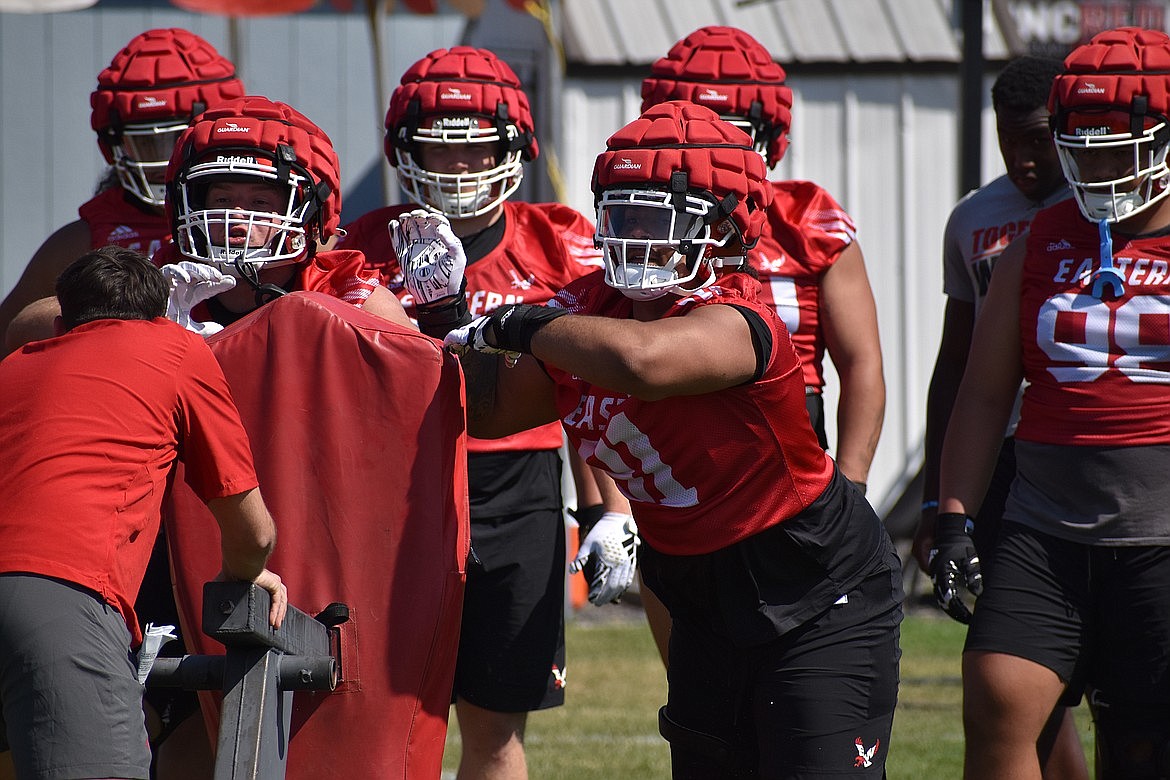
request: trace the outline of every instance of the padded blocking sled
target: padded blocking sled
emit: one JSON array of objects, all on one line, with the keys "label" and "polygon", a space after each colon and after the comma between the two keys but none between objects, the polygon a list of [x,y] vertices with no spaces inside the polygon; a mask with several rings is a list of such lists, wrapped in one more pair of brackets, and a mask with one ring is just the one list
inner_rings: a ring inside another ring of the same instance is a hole
[{"label": "padded blocking sled", "polygon": [[[262,493],[278,526],[278,542],[269,566],[287,583],[290,602],[312,616],[335,601],[348,605],[351,619],[340,626],[341,682],[333,692],[296,692],[287,770],[289,780],[312,780],[333,776],[396,778],[440,776],[469,547],[464,396],[459,364],[433,340],[319,293],[293,293],[266,305],[207,341],[223,367],[251,440]],[[174,484],[172,509],[165,522],[183,634],[190,654],[223,653],[223,647],[200,631],[203,584],[218,574],[220,553],[214,518],[178,476]],[[201,694],[207,723],[219,724],[218,703],[210,694]]]}]

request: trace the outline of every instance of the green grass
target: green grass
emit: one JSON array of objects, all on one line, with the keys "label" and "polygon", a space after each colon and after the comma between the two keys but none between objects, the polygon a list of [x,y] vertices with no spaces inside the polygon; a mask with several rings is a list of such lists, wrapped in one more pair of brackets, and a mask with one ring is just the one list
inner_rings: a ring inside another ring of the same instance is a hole
[{"label": "green grass", "polygon": [[[526,747],[530,776],[537,780],[587,780],[620,777],[624,780],[659,780],[669,777],[669,750],[657,732],[657,710],[666,700],[666,679],[644,619],[631,607],[606,607],[614,617],[605,621],[592,614],[571,621],[567,628],[568,678],[566,706],[529,715]],[[908,615],[902,627],[902,679],[887,768],[891,780],[922,778],[961,778],[963,745],[961,710],[960,654],[965,628],[935,612],[919,608]],[[459,741],[452,711],[443,776],[453,778],[459,755]],[[1077,712],[1078,728],[1089,755],[1092,750],[1091,726],[1084,705]]]}]

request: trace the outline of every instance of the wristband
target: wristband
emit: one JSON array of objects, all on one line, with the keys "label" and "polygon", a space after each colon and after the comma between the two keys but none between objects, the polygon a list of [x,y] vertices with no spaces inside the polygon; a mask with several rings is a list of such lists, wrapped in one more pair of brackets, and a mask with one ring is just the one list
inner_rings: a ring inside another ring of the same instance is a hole
[{"label": "wristband", "polygon": [[565,310],[541,305],[516,304],[499,307],[490,317],[492,330],[498,348],[505,350],[531,354],[531,341],[536,332],[553,320],[569,313]]},{"label": "wristband", "polygon": [[974,529],[974,519],[970,516],[963,513],[948,512],[946,513],[938,513],[936,521],[936,539],[938,534],[944,530],[957,530],[961,529],[966,535],[970,536]]},{"label": "wristband", "polygon": [[420,330],[425,334],[434,338],[442,339],[452,330],[467,324],[472,320],[468,307],[465,294],[466,286],[466,279],[461,285],[459,294],[439,303],[425,306],[420,305],[416,306],[416,317]]}]

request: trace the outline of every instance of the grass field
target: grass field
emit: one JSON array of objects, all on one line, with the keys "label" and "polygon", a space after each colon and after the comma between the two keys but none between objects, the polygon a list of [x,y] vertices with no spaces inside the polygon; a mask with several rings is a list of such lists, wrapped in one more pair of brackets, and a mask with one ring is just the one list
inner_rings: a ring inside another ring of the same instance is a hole
[{"label": "grass field", "polygon": [[[607,607],[599,614],[588,614],[589,606],[567,626],[568,676],[566,706],[530,715],[526,742],[530,776],[535,780],[612,780],[661,780],[670,776],[668,747],[657,733],[657,710],[665,701],[665,677],[644,619],[634,607]],[[961,777],[963,742],[961,718],[960,652],[965,628],[929,608],[913,608],[903,624],[901,687],[887,767],[889,780],[944,780]],[[459,743],[453,715],[444,762],[444,778],[453,778],[459,755]],[[1077,714],[1082,741],[1091,756],[1092,740],[1088,716],[1083,706]]]}]

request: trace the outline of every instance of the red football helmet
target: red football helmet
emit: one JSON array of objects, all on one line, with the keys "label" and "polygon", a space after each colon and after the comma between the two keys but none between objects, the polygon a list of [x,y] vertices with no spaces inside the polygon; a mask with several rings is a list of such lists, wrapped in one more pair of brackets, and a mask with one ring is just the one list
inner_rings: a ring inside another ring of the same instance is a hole
[{"label": "red football helmet", "polygon": [[1163,32],[1130,27],[1101,32],[1066,57],[1063,72],[1055,79],[1049,101],[1051,122],[1062,167],[1083,215],[1093,221],[1119,222],[1147,208],[1170,194],[1170,169],[1166,164],[1170,127],[1170,37]]},{"label": "red football helmet", "polygon": [[785,154],[791,122],[792,92],[785,84],[786,73],[764,47],[748,33],[732,27],[708,26],[697,30],[675,44],[667,55],[652,64],[651,75],[642,82],[642,110],[668,100],[686,100],[706,106],[750,135],[758,152],[765,156],[769,167],[775,166]]},{"label": "red football helmet", "polygon": [[245,94],[243,84],[236,78],[234,65],[200,37],[181,28],[148,30],[132,39],[98,76],[98,87],[91,95],[91,126],[97,132],[99,145],[107,162],[113,165],[122,187],[148,205],[163,206],[165,194],[163,176],[176,140],[195,115]]},{"label": "red football helmet", "polygon": [[717,266],[742,264],[746,253],[758,240],[772,195],[763,158],[753,150],[751,138],[706,107],[687,101],[670,101],[652,107],[608,139],[607,148],[596,160],[592,182],[597,208],[596,242],[603,250],[607,283],[635,300],[651,300],[669,293],[684,295],[713,283]]},{"label": "red football helmet", "polygon": [[[518,188],[523,176],[522,160],[533,160],[539,154],[529,102],[513,69],[488,50],[462,46],[432,52],[408,68],[392,96],[386,118],[385,152],[391,164],[396,167],[400,186],[412,202],[456,219],[474,217],[491,211]],[[494,165],[483,171],[428,170],[421,162],[422,145],[495,144]]]},{"label": "red football helmet", "polygon": [[260,267],[274,267],[309,259],[319,243],[328,240],[337,230],[341,207],[339,161],[328,135],[291,106],[262,97],[248,96],[204,112],[180,138],[166,174],[173,236],[182,255],[252,278]]}]

